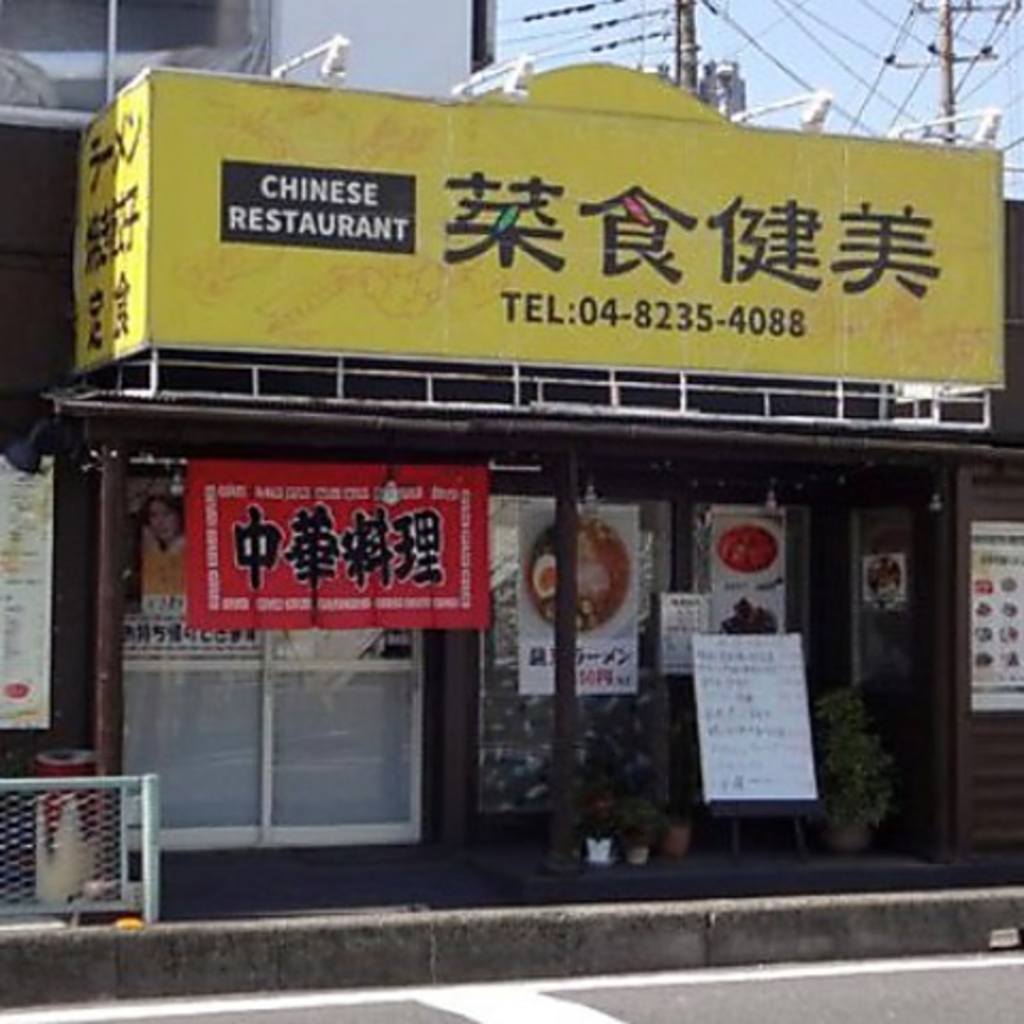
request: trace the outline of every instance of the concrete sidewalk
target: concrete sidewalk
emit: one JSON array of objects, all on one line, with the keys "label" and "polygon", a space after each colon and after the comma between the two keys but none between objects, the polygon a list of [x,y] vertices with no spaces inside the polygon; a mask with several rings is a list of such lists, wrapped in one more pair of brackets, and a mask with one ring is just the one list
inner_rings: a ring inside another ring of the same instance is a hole
[{"label": "concrete sidewalk", "polygon": [[849,857],[813,850],[801,857],[790,847],[750,849],[737,858],[723,850],[696,850],[680,861],[656,858],[641,869],[621,864],[608,868],[584,868],[573,874],[553,874],[545,869],[545,848],[537,842],[449,851],[424,846],[406,847],[234,850],[214,852],[168,852],[163,856],[162,920],[176,922],[326,914],[364,910],[455,910],[591,903],[625,903],[882,892],[911,892],[1024,886],[1024,858],[992,857],[942,863],[903,853],[881,851]]},{"label": "concrete sidewalk", "polygon": [[0,1006],[7,1008],[123,999],[487,981],[730,966],[782,962],[980,952],[988,949],[996,931],[1002,941],[1014,941],[1024,920],[1024,887],[996,889],[517,908],[359,912],[315,917],[162,924],[136,932],[108,926],[0,933]]}]

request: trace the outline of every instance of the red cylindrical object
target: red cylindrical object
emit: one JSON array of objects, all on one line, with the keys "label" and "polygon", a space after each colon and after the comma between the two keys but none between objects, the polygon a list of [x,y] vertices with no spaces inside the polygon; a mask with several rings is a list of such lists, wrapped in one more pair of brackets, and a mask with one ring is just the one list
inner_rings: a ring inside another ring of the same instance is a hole
[{"label": "red cylindrical object", "polygon": [[[36,775],[43,778],[62,778],[92,776],[96,774],[96,755],[90,750],[74,748],[60,748],[41,752],[35,758]],[[76,799],[85,824],[91,826],[95,824],[96,808],[88,806],[96,801],[96,794],[86,791],[75,794],[67,792],[51,792],[43,795],[43,808],[48,838],[53,833],[59,823],[65,804],[70,800]]]},{"label": "red cylindrical object", "polygon": [[73,748],[47,750],[38,754],[35,760],[37,776],[46,778],[53,777],[71,777],[92,776],[96,774],[96,761],[95,754],[89,750]]}]

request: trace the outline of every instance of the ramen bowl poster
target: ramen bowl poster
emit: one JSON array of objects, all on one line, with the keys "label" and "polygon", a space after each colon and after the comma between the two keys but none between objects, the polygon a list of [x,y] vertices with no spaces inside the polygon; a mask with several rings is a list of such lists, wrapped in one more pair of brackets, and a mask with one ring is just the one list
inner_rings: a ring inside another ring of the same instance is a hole
[{"label": "ramen bowl poster", "polygon": [[710,578],[710,628],[713,633],[742,634],[773,634],[784,632],[786,601],[785,519],[783,510],[729,507],[711,509]]},{"label": "ramen bowl poster", "polygon": [[[581,511],[579,518],[577,582],[577,693],[582,696],[637,694],[638,688],[638,579],[639,521],[636,507],[602,505],[595,511]],[[557,564],[555,550],[555,505],[549,501],[528,501],[521,506],[519,533],[518,613],[519,629],[519,692],[525,695],[550,695],[554,693],[554,629]]]}]

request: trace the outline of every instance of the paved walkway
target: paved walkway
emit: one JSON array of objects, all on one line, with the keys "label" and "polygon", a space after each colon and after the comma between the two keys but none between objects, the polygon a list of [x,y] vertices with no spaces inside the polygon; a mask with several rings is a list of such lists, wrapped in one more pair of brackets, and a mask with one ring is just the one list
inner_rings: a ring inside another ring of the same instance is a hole
[{"label": "paved walkway", "polygon": [[573,876],[556,876],[544,871],[544,849],[538,845],[478,849],[453,853],[427,848],[268,850],[164,854],[161,916],[166,922],[379,910],[408,911],[647,901],[666,901],[848,893],[915,892],[1024,885],[1024,858],[979,858],[959,863],[939,864],[915,857],[875,854],[847,858],[813,851],[801,859],[792,851],[749,851],[734,859],[728,852],[696,852],[681,861],[653,860],[644,867],[587,868]]}]

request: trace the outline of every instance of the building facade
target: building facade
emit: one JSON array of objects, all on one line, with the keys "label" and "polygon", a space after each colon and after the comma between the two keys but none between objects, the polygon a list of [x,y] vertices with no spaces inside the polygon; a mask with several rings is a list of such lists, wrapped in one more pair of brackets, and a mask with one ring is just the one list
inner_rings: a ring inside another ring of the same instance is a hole
[{"label": "building facade", "polygon": [[[92,126],[80,150],[76,353],[72,370],[67,324],[42,326],[53,359],[26,387],[48,397],[58,422],[53,722],[26,743],[94,746],[104,770],[161,773],[167,845],[180,847],[441,842],[455,846],[545,829],[567,795],[566,749],[613,762],[639,785],[660,785],[679,760],[681,739],[663,725],[686,721],[691,672],[664,662],[662,596],[701,598],[708,633],[799,634],[809,699],[840,684],[862,687],[898,765],[901,807],[883,837],[890,846],[938,855],[1020,844],[1024,823],[1005,794],[1019,773],[1013,623],[983,640],[982,605],[1011,620],[1004,607],[980,600],[979,558],[1009,559],[1021,516],[1014,423],[1017,207],[1008,206],[1007,393],[992,400],[1003,372],[1003,209],[990,156],[884,144],[877,148],[736,129],[646,77],[604,69],[544,75],[525,104],[426,104],[311,88],[161,72],[143,78]],[[900,214],[908,251],[891,266],[863,260],[841,217],[877,227],[880,209]],[[681,158],[731,168],[721,182],[679,189],[673,168]],[[930,176],[963,175],[960,202],[971,215],[953,225]],[[191,126],[190,181],[168,173],[184,127]],[[624,140],[663,153],[662,177],[631,161]],[[845,209],[839,149],[867,192]],[[570,157],[591,147],[619,154],[599,171],[584,171]],[[759,148],[766,174],[758,185],[743,179],[745,147]],[[441,569],[469,580],[460,595],[441,593]],[[390,547],[370,545],[369,522],[387,522]],[[8,438],[26,431],[36,405],[8,424]],[[59,261],[47,269],[51,288],[69,287]],[[462,532],[444,533],[450,492]],[[332,529],[297,542],[328,516]],[[511,155],[493,141],[523,140]]]}]

